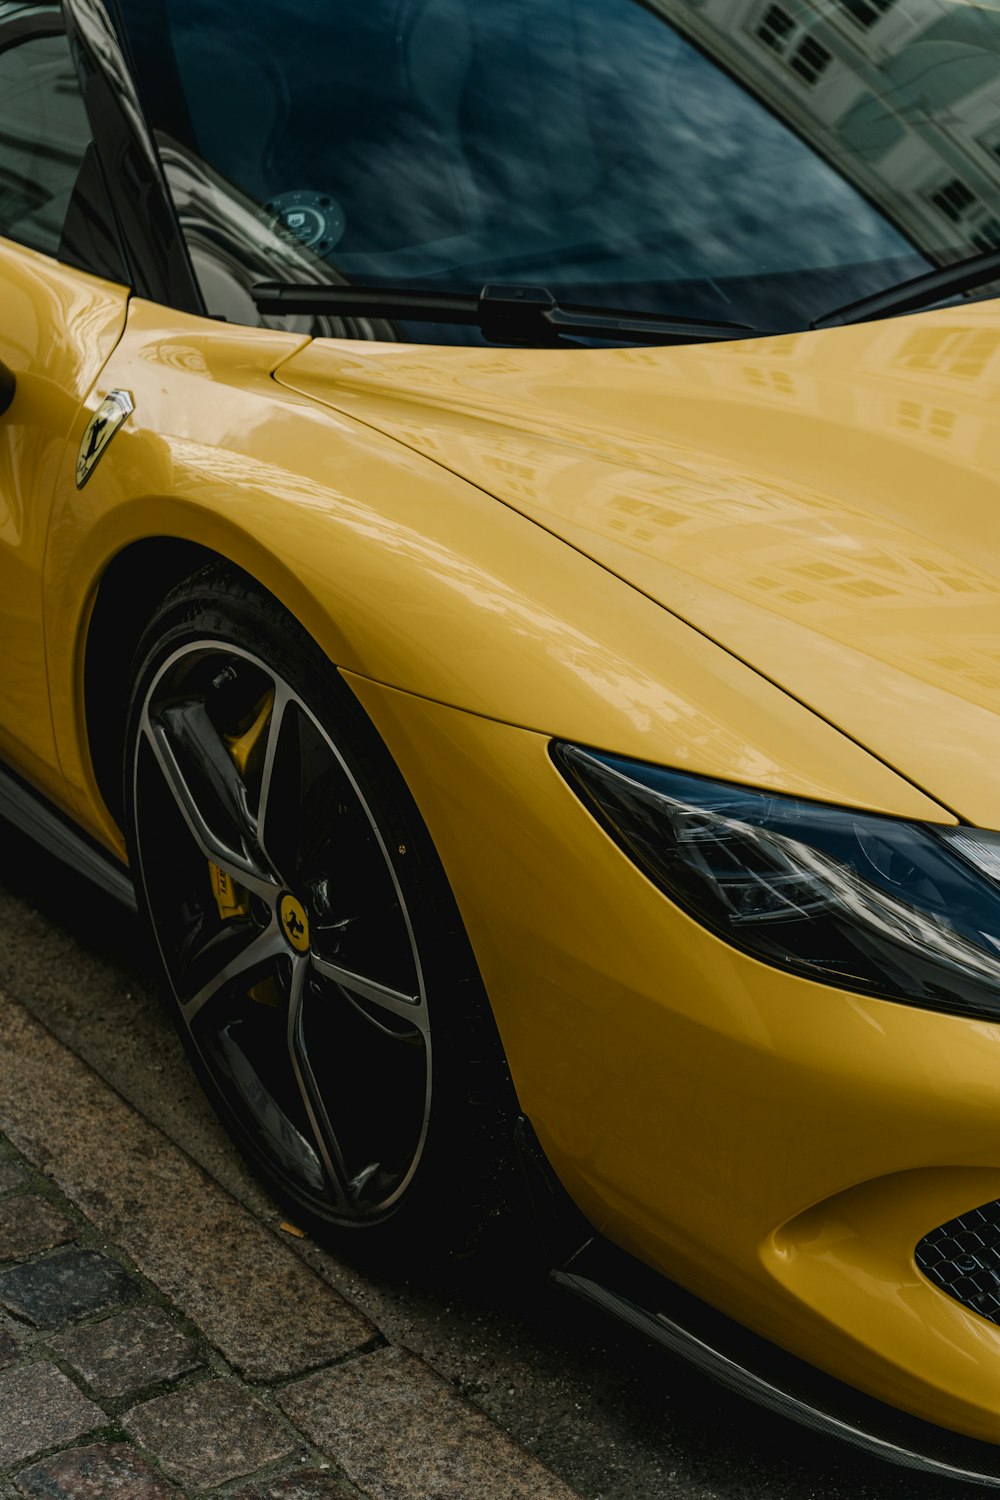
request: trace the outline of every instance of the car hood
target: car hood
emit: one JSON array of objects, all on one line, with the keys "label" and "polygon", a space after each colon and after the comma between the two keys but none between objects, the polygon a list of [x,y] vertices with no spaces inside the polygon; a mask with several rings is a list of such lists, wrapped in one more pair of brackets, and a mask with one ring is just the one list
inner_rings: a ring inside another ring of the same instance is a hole
[{"label": "car hood", "polygon": [[277,371],[280,382],[390,434],[515,508],[676,614],[819,714],[960,816],[986,827],[1000,825],[1000,302],[851,327],[722,345],[656,349],[518,351],[313,341]]}]

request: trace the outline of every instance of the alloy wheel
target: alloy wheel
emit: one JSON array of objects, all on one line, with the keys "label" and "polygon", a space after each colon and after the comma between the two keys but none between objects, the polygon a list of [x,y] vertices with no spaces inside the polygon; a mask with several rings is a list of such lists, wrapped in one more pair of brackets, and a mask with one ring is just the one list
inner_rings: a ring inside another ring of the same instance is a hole
[{"label": "alloy wheel", "polygon": [[399,1202],[418,1167],[426,1138],[431,1098],[431,1050],[426,998],[415,934],[383,833],[347,757],[300,694],[260,658],[233,644],[210,639],[188,642],[159,665],[143,697],[133,762],[136,849],[147,906],[176,1005],[197,1056],[249,1147],[309,1210],[346,1226],[381,1219]]}]

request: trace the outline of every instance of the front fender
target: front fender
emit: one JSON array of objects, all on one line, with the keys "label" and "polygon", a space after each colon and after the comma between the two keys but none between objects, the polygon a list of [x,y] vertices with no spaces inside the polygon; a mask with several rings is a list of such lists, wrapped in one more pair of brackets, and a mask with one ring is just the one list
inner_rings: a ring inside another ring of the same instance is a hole
[{"label": "front fender", "polygon": [[[157,536],[186,540],[223,556],[250,573],[296,616],[337,666],[378,682],[481,716],[727,779],[913,817],[942,819],[939,807],[745,665],[537,524],[398,441],[275,383],[271,372],[305,341],[297,334],[238,328],[135,301],[124,336],[79,418],[58,481],[45,572],[45,621],[54,721],[65,774],[82,819],[104,841],[117,845],[117,832],[96,787],[87,747],[83,670],[88,622],[100,581],[111,560],[134,542]],[[73,478],[77,448],[92,411],[113,388],[129,390],[136,407],[81,490]]]}]

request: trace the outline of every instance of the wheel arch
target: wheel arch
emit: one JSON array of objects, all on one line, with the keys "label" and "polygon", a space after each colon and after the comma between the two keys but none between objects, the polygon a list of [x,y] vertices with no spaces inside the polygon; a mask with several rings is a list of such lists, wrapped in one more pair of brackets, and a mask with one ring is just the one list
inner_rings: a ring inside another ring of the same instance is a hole
[{"label": "wheel arch", "polygon": [[[128,503],[95,523],[72,563],[66,557],[47,571],[46,627],[49,640],[50,690],[64,774],[77,800],[77,812],[91,833],[123,856],[121,760],[133,657],[142,633],[166,595],[185,578],[210,563],[221,563],[248,576],[293,616],[334,661],[345,647],[332,619],[306,583],[294,576],[273,545],[209,513],[178,505],[163,497]],[[155,531],[134,526],[141,512],[152,513],[160,524]]]},{"label": "wheel arch", "polygon": [[[131,664],[142,632],[164,598],[180,581],[208,563],[220,559],[218,554],[199,544],[178,537],[158,536],[135,540],[112,557],[98,582],[86,628],[83,652],[83,729],[95,781],[104,803],[119,827],[122,821],[121,749],[124,738]],[[142,589],[135,588],[135,576],[142,578]]]}]

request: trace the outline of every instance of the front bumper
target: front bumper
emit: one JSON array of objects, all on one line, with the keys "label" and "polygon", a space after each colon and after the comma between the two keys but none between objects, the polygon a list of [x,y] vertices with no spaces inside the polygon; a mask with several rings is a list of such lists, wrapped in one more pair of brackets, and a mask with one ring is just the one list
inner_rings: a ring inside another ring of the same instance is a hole
[{"label": "front bumper", "polygon": [[563,1186],[602,1235],[752,1330],[852,1386],[928,1421],[988,1442],[1000,1443],[1000,1328],[939,1288],[916,1266],[915,1247],[931,1230],[1000,1195],[1000,1024],[947,1016],[829,988],[773,970],[727,946],[680,912],[639,873],[584,809],[550,762],[545,738],[348,677],[411,786],[451,880],[493,1005],[519,1097]]}]

